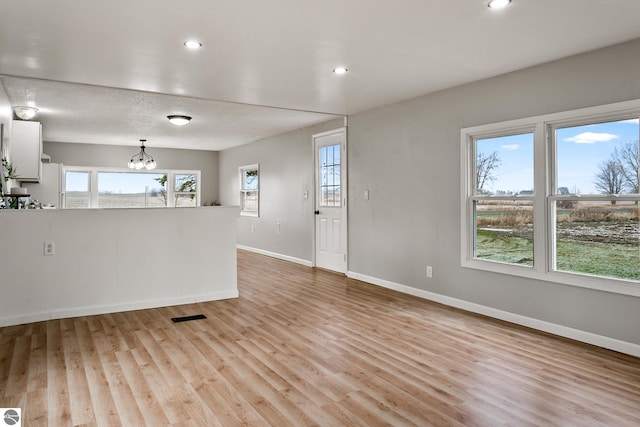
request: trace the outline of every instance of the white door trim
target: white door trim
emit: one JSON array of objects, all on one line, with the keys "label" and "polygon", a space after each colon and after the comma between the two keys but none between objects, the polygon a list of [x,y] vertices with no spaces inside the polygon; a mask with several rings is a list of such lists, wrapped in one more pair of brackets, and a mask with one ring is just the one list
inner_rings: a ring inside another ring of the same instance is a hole
[{"label": "white door trim", "polygon": [[311,146],[312,152],[313,178],[313,188],[312,197],[313,197],[311,226],[313,227],[312,238],[312,266],[317,267],[317,239],[316,218],[315,211],[319,208],[317,207],[318,199],[317,165],[316,150],[316,139],[327,136],[342,133],[344,136],[341,164],[343,170],[341,170],[341,196],[343,200],[342,208],[343,210],[342,216],[345,226],[345,232],[343,236],[343,245],[345,253],[345,268],[344,275],[348,270],[348,190],[348,160],[347,155],[348,149],[347,125],[342,127],[312,135],[312,142]]}]

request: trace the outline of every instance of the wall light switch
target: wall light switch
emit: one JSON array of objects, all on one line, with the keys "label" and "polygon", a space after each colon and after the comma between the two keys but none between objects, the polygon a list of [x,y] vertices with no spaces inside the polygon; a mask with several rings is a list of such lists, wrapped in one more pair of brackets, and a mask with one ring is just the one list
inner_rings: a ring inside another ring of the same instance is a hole
[{"label": "wall light switch", "polygon": [[304,191],[303,195],[304,199],[308,199],[309,195],[309,192],[308,191]]},{"label": "wall light switch", "polygon": [[45,241],[44,244],[44,255],[47,256],[51,256],[55,254],[55,245],[53,241]]},{"label": "wall light switch", "polygon": [[369,190],[365,190],[364,193],[364,200],[369,200]]}]

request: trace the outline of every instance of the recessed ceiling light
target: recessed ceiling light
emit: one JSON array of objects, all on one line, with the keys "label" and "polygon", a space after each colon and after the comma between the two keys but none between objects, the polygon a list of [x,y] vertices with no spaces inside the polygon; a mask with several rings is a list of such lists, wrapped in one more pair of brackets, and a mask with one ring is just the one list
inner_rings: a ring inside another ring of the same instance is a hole
[{"label": "recessed ceiling light", "polygon": [[503,8],[510,4],[512,0],[490,0],[488,3],[488,7],[494,9],[498,9]]},{"label": "recessed ceiling light", "polygon": [[192,118],[190,116],[182,115],[169,115],[167,117],[170,123],[177,126],[183,126],[189,123]]},{"label": "recessed ceiling light", "polygon": [[342,75],[346,73],[347,73],[348,69],[345,67],[338,67],[333,69],[333,72],[338,75]]},{"label": "recessed ceiling light", "polygon": [[194,40],[189,40],[184,42],[185,47],[186,47],[189,49],[199,49],[201,46],[202,48],[202,43],[199,42]]}]

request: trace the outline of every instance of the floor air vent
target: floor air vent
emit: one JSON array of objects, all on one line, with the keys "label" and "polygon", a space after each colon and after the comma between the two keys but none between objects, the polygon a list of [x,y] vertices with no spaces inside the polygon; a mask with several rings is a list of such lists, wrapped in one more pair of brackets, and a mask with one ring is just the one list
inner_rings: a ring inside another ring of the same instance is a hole
[{"label": "floor air vent", "polygon": [[206,319],[206,316],[202,314],[198,314],[198,315],[185,316],[181,317],[176,317],[170,319],[175,323],[189,321],[193,320]]}]

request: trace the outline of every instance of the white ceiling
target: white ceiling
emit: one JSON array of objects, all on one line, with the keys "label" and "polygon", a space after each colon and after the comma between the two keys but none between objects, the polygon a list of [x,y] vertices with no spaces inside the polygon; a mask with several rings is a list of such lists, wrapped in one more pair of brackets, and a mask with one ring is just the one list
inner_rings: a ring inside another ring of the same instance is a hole
[{"label": "white ceiling", "polygon": [[[24,0],[2,4],[0,39],[0,73],[5,90],[13,105],[32,103],[40,109],[45,141],[56,141],[136,145],[139,138],[149,139],[148,145],[219,150],[360,111],[640,37],[640,0],[514,0],[508,8],[498,11],[487,8],[485,0],[187,0],[178,2],[165,0]],[[184,113],[194,117],[192,123],[179,129],[167,125],[166,114]],[[183,41],[194,38],[204,43],[202,49],[193,52],[184,48]],[[332,69],[343,64],[350,71],[344,76],[333,75]]]},{"label": "white ceiling", "polygon": [[[153,147],[196,149],[205,150],[221,150],[318,123],[340,116],[216,101],[188,97],[81,84],[0,76],[12,105],[25,105],[30,99],[39,109],[37,119],[43,123],[43,140],[54,142],[72,142],[117,145],[139,145],[138,139],[148,139],[147,145]],[[182,114],[194,117],[187,126],[173,126],[166,117],[170,114]]]}]

